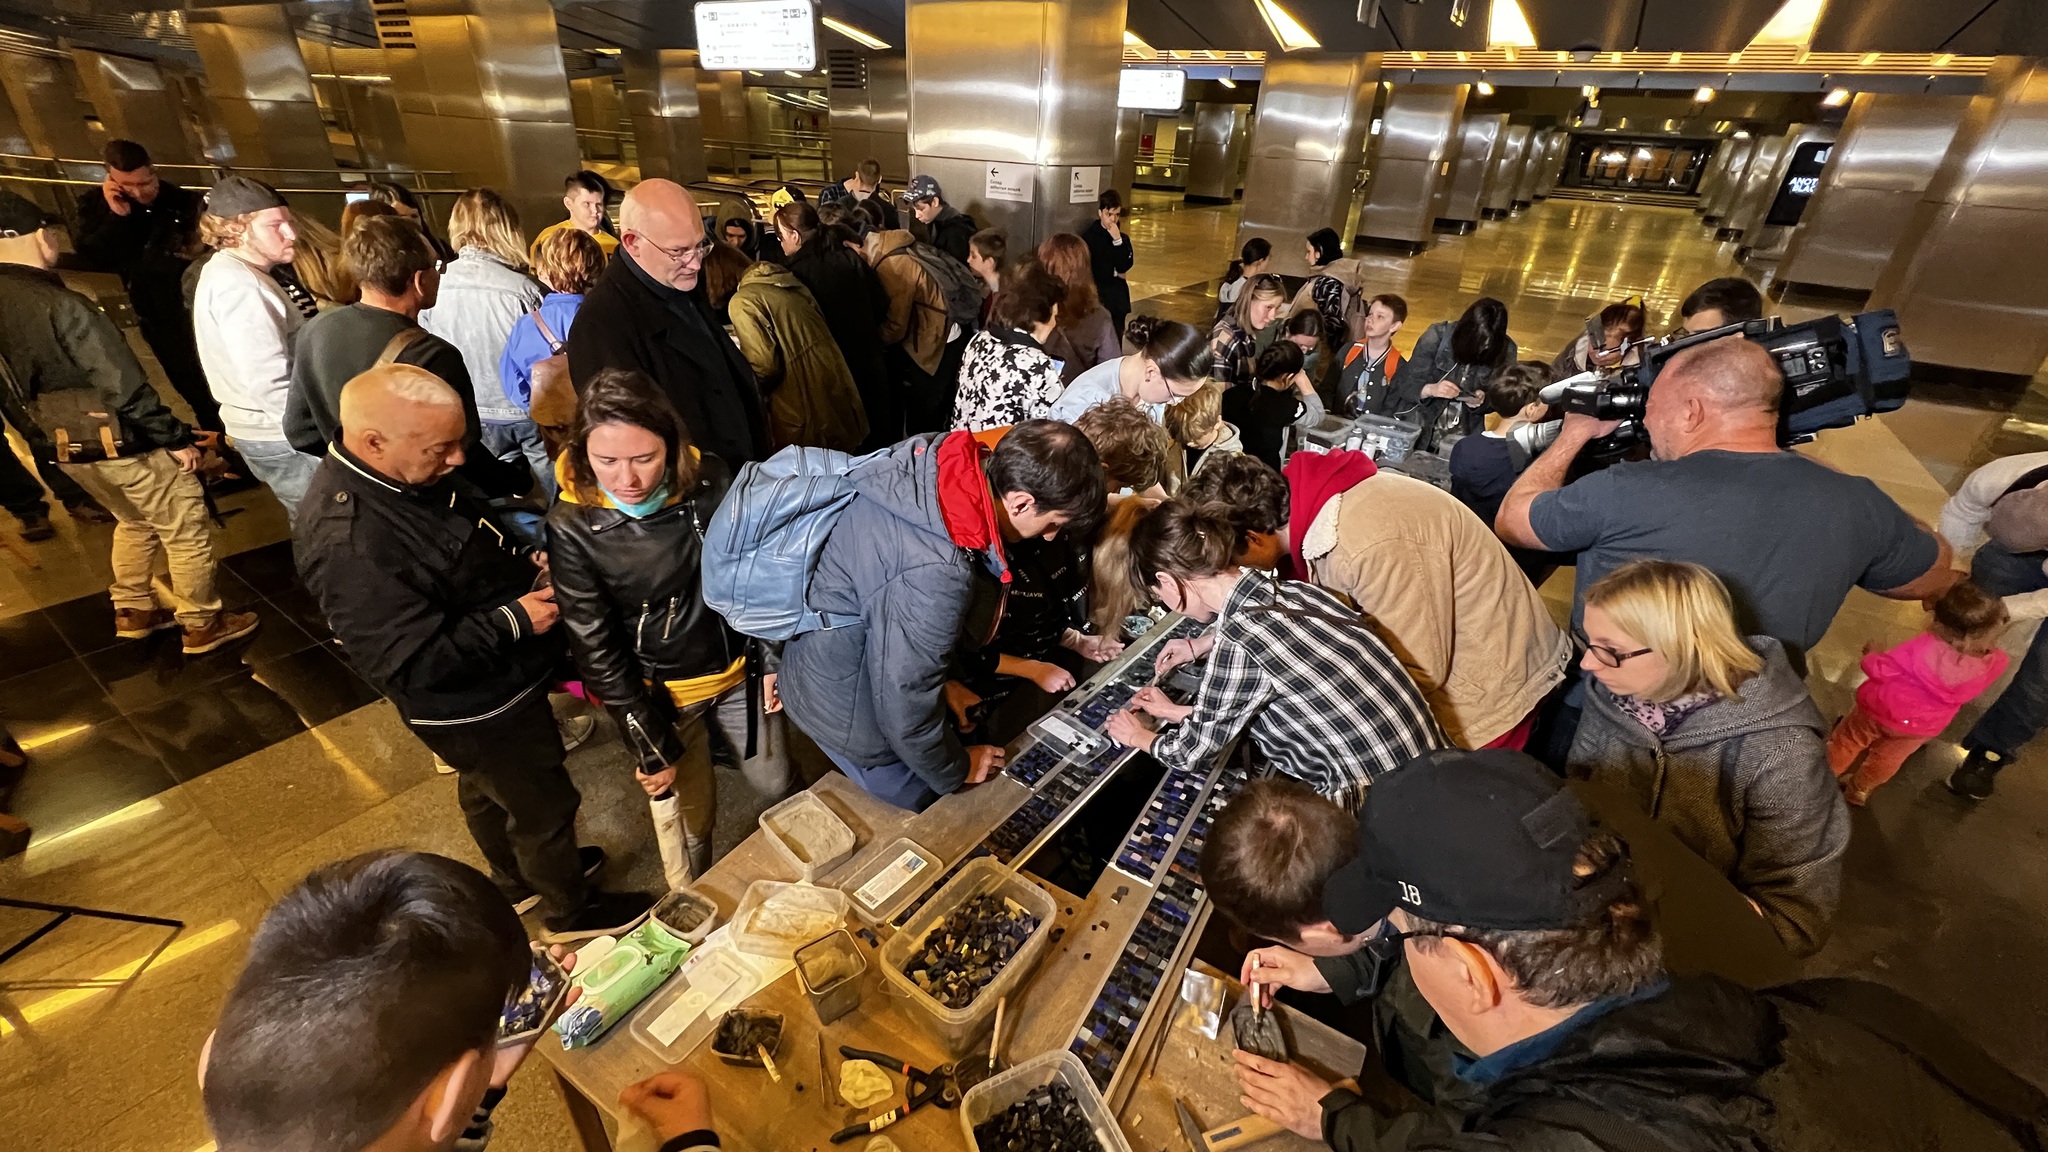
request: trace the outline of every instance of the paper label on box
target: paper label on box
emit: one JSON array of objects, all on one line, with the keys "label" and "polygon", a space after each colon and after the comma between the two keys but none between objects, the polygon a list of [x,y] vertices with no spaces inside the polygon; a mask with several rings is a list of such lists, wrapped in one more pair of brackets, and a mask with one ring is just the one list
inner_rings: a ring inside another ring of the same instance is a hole
[{"label": "paper label on box", "polygon": [[873,911],[898,891],[931,862],[915,851],[905,850],[853,894],[854,898],[863,908]]}]

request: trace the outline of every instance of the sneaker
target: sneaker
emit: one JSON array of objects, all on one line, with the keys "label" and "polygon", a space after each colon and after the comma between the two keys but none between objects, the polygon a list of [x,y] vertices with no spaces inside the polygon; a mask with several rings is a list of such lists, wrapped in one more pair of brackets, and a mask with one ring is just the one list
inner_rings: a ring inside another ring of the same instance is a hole
[{"label": "sneaker", "polygon": [[213,651],[253,633],[259,626],[260,620],[256,613],[224,610],[217,614],[210,624],[202,628],[185,628],[183,650],[186,655],[197,655]]},{"label": "sneaker", "polygon": [[[519,882],[499,883],[500,889],[512,903],[516,914],[523,915],[534,910],[539,904],[539,896]],[[595,846],[582,846],[578,849],[579,861],[583,866],[583,874],[586,880],[594,881],[604,868],[607,858],[603,849]]]},{"label": "sneaker", "polygon": [[1994,789],[1994,778],[1997,772],[2008,763],[2008,758],[1987,749],[1974,749],[1969,751],[1964,761],[1946,780],[1946,787],[1954,794],[1976,802],[1992,796]]},{"label": "sneaker", "polygon": [[21,526],[20,534],[25,541],[34,542],[49,540],[57,534],[47,514],[39,512],[31,512],[19,515]]},{"label": "sneaker", "polygon": [[116,517],[102,506],[88,499],[65,505],[68,513],[75,520],[86,523],[105,524],[113,524],[117,522]]},{"label": "sneaker", "polygon": [[141,639],[155,632],[179,626],[174,613],[166,609],[117,609],[115,613],[115,630],[117,637],[124,639]]},{"label": "sneaker", "polygon": [[596,728],[596,720],[594,716],[587,713],[581,715],[558,719],[558,726],[565,751],[573,751],[590,738]]},{"label": "sneaker", "polygon": [[454,775],[458,770],[436,753],[433,757],[433,768],[437,774]]},{"label": "sneaker", "polygon": [[645,892],[593,892],[583,908],[565,921],[548,924],[542,934],[543,941],[550,944],[567,943],[603,935],[618,936],[630,931],[645,918],[655,902],[655,897]]}]

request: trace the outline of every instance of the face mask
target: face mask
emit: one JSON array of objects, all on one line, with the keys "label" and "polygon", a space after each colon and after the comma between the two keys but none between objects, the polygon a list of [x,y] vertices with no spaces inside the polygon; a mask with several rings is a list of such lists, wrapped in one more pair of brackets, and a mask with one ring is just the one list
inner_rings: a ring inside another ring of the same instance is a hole
[{"label": "face mask", "polygon": [[637,503],[631,503],[623,500],[600,485],[601,489],[622,512],[635,519],[643,518],[662,508],[667,501],[669,494],[669,484],[665,481],[644,500]]}]

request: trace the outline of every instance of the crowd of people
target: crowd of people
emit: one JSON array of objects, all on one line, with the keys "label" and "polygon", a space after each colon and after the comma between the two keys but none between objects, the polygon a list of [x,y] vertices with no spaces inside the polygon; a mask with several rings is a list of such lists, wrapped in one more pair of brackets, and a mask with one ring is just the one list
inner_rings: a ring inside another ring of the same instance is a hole
[{"label": "crowd of people", "polygon": [[[1581,457],[1613,424],[1552,411],[1538,393],[1556,377],[1635,363],[1646,319],[1639,301],[1606,306],[1554,361],[1522,360],[1503,302],[1485,296],[1396,349],[1410,310],[1324,229],[1303,240],[1311,274],[1291,291],[1256,238],[1230,267],[1210,330],[1134,311],[1123,200],[1103,191],[1092,223],[1019,252],[917,175],[894,205],[872,160],[811,201],[789,193],[765,222],[708,220],[687,188],[650,178],[622,195],[587,171],[564,181],[565,220],[528,238],[510,201],[481,187],[454,202],[444,244],[403,190],[382,187],[329,234],[258,180],[228,175],[203,197],[157,179],[139,145],[116,141],[73,248],[127,282],[146,341],[199,424],[172,416],[113,323],[57,277],[56,219],[0,192],[0,312],[14,423],[61,501],[115,520],[113,600],[121,636],[180,626],[187,653],[224,647],[258,626],[218,601],[202,474],[223,454],[283,504],[299,569],[347,658],[450,772],[488,875],[436,857],[384,853],[316,871],[265,918],[204,1063],[208,1114],[224,1150],[272,1146],[308,1125],[354,1134],[336,1149],[478,1140],[517,1057],[487,1043],[498,1005],[526,979],[525,911],[557,946],[632,927],[655,897],[601,888],[604,852],[579,842],[566,751],[590,729],[555,704],[568,685],[608,714],[648,797],[680,802],[683,875],[711,867],[720,763],[770,799],[829,770],[908,810],[989,779],[1026,723],[1169,611],[1205,625],[1158,651],[1160,675],[1201,662],[1191,697],[1145,687],[1105,732],[1167,765],[1203,765],[1242,736],[1265,775],[1218,817],[1201,869],[1220,910],[1256,938],[1246,979],[1353,1000],[1378,994],[1377,1037],[1433,1113],[1395,1114],[1299,1069],[1239,1053],[1239,1077],[1255,1109],[1339,1149],[1498,1146],[1489,1132],[1545,1131],[1537,1148],[1759,1148],[1811,1099],[1775,1037],[1819,1029],[1814,999],[1668,975],[1627,846],[1579,804],[1580,789],[1612,791],[1721,876],[1790,956],[1818,952],[1837,909],[1850,814],[2006,669],[1997,640],[2011,620],[2047,615],[2048,455],[1996,462],[1969,480],[1933,532],[1873,485],[1780,447],[1776,361],[1737,334],[1698,345],[1665,363],[1647,399],[1648,458],[1588,469]],[[1929,606],[1927,634],[1867,658],[1855,708],[1830,725],[1805,688],[1805,660],[1854,587]],[[2036,642],[1948,785],[1975,800],[2048,720],[2048,651]],[[1330,413],[1403,421],[1448,458],[1449,489],[1403,475],[1362,452],[1294,450]],[[701,1085],[670,1075],[628,1093],[672,1149],[716,1146]],[[1703,333],[1762,315],[1754,286],[1721,279],[1684,301],[1684,329]],[[284,996],[333,1044],[281,1063],[270,1021]],[[739,541],[801,544],[802,570],[734,569]],[[1556,624],[1536,588],[1561,564],[1575,566],[1569,627]],[[374,1032],[404,1062],[350,1066],[347,1038]],[[163,557],[175,603],[160,604],[149,575]],[[792,476],[832,499],[796,506]]]}]

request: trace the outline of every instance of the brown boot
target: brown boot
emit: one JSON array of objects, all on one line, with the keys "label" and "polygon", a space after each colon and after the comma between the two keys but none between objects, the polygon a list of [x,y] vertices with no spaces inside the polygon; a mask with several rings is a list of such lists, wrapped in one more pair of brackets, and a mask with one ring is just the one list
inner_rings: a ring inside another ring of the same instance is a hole
[{"label": "brown boot", "polygon": [[254,632],[261,622],[254,612],[223,611],[217,614],[211,623],[201,628],[185,628],[183,650],[186,655],[196,655],[213,651]]},{"label": "brown boot", "polygon": [[117,637],[124,639],[141,639],[155,632],[179,626],[175,614],[167,609],[157,608],[153,609],[117,609],[115,615],[115,629]]}]

